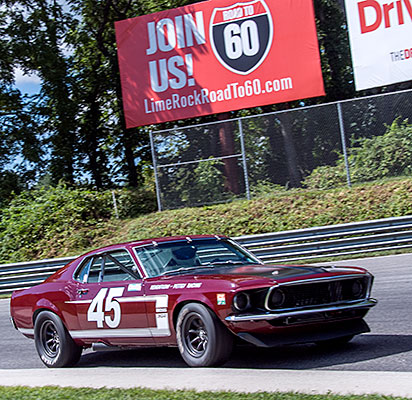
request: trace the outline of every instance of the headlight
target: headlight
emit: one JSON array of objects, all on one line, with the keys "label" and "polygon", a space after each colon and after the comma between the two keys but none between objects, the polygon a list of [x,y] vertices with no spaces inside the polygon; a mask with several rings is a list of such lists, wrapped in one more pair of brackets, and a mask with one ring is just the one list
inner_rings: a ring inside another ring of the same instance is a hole
[{"label": "headlight", "polygon": [[250,298],[248,294],[244,292],[240,292],[234,296],[233,303],[234,308],[238,311],[242,312],[250,308]]},{"label": "headlight", "polygon": [[286,297],[284,292],[280,289],[277,288],[272,290],[271,291],[267,300],[266,308],[270,310],[282,307],[284,305]]},{"label": "headlight", "polygon": [[361,298],[364,292],[364,285],[362,281],[360,280],[355,280],[352,285],[351,288],[352,294],[355,299]]}]

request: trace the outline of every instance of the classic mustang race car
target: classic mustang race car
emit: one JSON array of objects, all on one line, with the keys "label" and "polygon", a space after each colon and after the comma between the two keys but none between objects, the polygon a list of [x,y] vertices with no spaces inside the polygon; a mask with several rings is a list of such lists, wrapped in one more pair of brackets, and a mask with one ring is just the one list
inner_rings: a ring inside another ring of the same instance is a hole
[{"label": "classic mustang race car", "polygon": [[333,267],[266,265],[231,239],[221,236],[190,236],[144,240],[109,246],[88,253],[71,262],[40,284],[31,288],[14,292],[11,301],[11,315],[14,326],[27,337],[34,338],[37,351],[43,363],[49,367],[61,367],[73,365],[79,360],[83,349],[95,345],[125,348],[140,346],[177,346],[184,360],[191,366],[211,366],[223,364],[229,357],[235,341],[263,346],[313,342],[326,344],[345,343],[355,335],[370,331],[363,317],[376,302],[370,295],[373,276],[364,269],[352,267],[339,268]]}]

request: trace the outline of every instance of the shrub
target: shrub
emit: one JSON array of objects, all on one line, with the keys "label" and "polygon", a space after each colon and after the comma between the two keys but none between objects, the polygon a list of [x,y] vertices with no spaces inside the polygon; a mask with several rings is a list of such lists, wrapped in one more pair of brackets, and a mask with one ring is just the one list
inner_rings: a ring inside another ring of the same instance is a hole
[{"label": "shrub", "polygon": [[321,166],[314,169],[310,175],[305,178],[303,182],[303,186],[310,189],[328,189],[337,187],[345,185],[347,182],[347,177],[344,162],[340,162],[335,166]]},{"label": "shrub", "polygon": [[[3,209],[0,215],[0,262],[11,262],[43,257],[43,255],[51,256],[77,252],[81,249],[87,249],[101,237],[109,233],[115,223],[113,218],[115,215],[111,191],[98,191],[80,188],[70,188],[62,183],[56,187],[45,187],[24,192],[11,200],[8,206]],[[136,190],[122,189],[116,191],[118,208],[120,217],[131,217],[155,210],[155,194],[147,190]]]},{"label": "shrub", "polygon": [[[412,174],[412,126],[407,120],[400,122],[398,118],[388,128],[384,135],[378,136],[371,138],[363,138],[358,140],[355,147],[350,148],[348,158],[351,180],[352,183],[358,183],[371,181],[388,177],[394,177]],[[341,186],[346,183],[346,171],[343,156],[340,156],[335,166],[322,166],[313,170],[311,174],[304,179],[303,184],[305,187],[313,189],[326,189]]]},{"label": "shrub", "polygon": [[149,213],[153,212],[157,210],[157,204],[156,200],[155,191],[144,188],[140,189],[133,189],[123,188],[114,190],[119,216],[121,218],[131,218],[136,217],[140,215]]},{"label": "shrub", "polygon": [[250,193],[252,197],[272,196],[273,194],[278,193],[284,193],[287,189],[286,187],[278,184],[275,184],[269,181],[265,181],[261,180],[256,182],[256,183],[251,185],[250,189]]},{"label": "shrub", "polygon": [[350,166],[351,170],[351,177],[354,182],[361,182],[370,181],[387,177],[392,177],[411,174],[412,170],[412,125],[406,120],[400,123],[398,118],[388,128],[384,135],[371,138],[367,138],[359,140],[359,146],[355,147],[351,150]]}]

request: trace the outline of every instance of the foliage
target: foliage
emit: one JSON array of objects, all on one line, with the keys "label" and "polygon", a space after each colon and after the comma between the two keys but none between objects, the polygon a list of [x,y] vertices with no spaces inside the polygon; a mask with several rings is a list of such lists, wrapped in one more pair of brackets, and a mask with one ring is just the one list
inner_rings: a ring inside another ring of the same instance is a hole
[{"label": "foliage", "polygon": [[[397,118],[387,129],[387,131],[382,135],[369,138],[361,138],[356,141],[356,146],[350,149],[348,158],[351,182],[356,183],[371,181],[388,177],[393,177],[412,174],[412,125],[406,120],[402,122]],[[343,157],[341,155],[335,166],[322,166],[315,169],[312,172],[304,181],[304,186],[308,188],[324,189],[341,186],[347,182],[345,165]]]},{"label": "foliage", "polygon": [[121,189],[112,190],[114,194],[115,192],[117,206],[118,208],[119,218],[131,218],[136,217],[142,214],[147,214],[156,211],[157,205],[155,195],[153,189],[147,188],[131,189],[123,188]]},{"label": "foliage", "polygon": [[5,170],[0,176],[0,208],[5,206],[11,199],[15,193],[19,193],[26,188],[26,184],[22,180],[20,175],[11,171]]},{"label": "foliage", "polygon": [[[0,215],[0,263],[22,261],[79,254],[89,249],[118,242],[171,235],[206,234],[225,234],[231,236],[263,233],[406,215],[412,214],[412,179],[396,179],[385,182],[331,190],[300,190],[279,191],[249,200],[239,200],[224,204],[144,214],[132,219],[114,219],[111,191],[98,192],[89,190],[71,189],[63,185],[53,188],[42,188],[16,196]],[[153,193],[129,193],[125,191],[115,194],[121,216],[125,216],[127,212],[139,212],[133,206],[153,207],[155,203]]]},{"label": "foliage", "polygon": [[104,229],[103,224],[110,216],[110,198],[106,195],[89,191],[71,190],[62,184],[54,188],[43,188],[26,192],[12,200],[7,208],[3,209],[0,224],[0,258],[17,260],[35,256],[42,257],[46,246],[52,254],[57,254],[68,246],[80,248],[87,247],[90,236],[95,235],[95,229]]},{"label": "foliage", "polygon": [[346,188],[323,191],[311,190],[300,190],[288,191],[282,194],[278,193],[270,197],[266,196],[248,201],[236,201],[229,204],[166,211],[159,213],[146,215],[130,221],[129,225],[122,231],[122,237],[117,237],[115,241],[155,237],[167,235],[208,234],[225,234],[233,236],[262,233],[327,225],[412,214],[412,179],[372,185],[365,185],[350,189]]},{"label": "foliage", "polygon": [[350,51],[347,28],[344,12],[341,3],[331,0],[315,0],[314,4],[316,20],[321,59],[322,69],[326,92],[326,102],[334,101],[352,97],[356,95],[353,83],[353,75],[350,56]]},{"label": "foliage", "polygon": [[250,193],[251,197],[271,196],[279,192],[283,193],[287,192],[285,191],[288,189],[281,185],[274,184],[270,182],[266,181],[258,181],[256,184],[252,185],[250,189]]},{"label": "foliage", "polygon": [[303,181],[303,186],[310,189],[329,189],[338,187],[347,184],[347,178],[345,166],[344,162],[340,159],[336,166],[321,166],[314,169]]},{"label": "foliage", "polygon": [[54,1],[35,0],[28,2],[16,0],[0,2],[6,4],[10,7],[7,22],[3,25],[6,36],[12,44],[10,49],[13,63],[25,72],[36,72],[42,81],[41,95],[32,98],[30,103],[36,127],[42,134],[42,144],[47,147],[50,154],[48,170],[55,184],[61,179],[74,183],[76,154],[75,149],[74,124],[77,106],[74,101],[73,94],[76,89],[70,71],[71,58],[65,54],[63,49],[67,44],[65,36],[75,21],[74,17],[65,12],[61,4]]},{"label": "foliage", "polygon": [[395,400],[399,398],[389,396],[373,395],[336,395],[329,393],[325,395],[309,394],[305,394],[293,392],[286,393],[274,392],[261,392],[251,393],[204,391],[199,392],[192,390],[155,390],[144,388],[121,389],[115,388],[110,389],[106,388],[95,389],[91,388],[53,387],[49,386],[36,388],[22,387],[8,387],[0,386],[0,397],[4,400],[36,400],[40,399],[45,400],[70,399],[75,398],[79,400],[107,400],[115,398],[119,400],[230,400],[335,400]]},{"label": "foliage", "polygon": [[176,177],[176,180],[174,189],[175,195],[179,200],[179,204],[185,204],[190,205],[203,204],[209,201],[216,203],[227,201],[230,197],[229,193],[226,192],[224,186],[224,175],[222,172],[223,162],[215,160],[208,160],[200,162],[195,166],[188,175],[185,170],[179,170]]},{"label": "foliage", "polygon": [[[109,234],[116,222],[113,220],[114,212],[111,190],[101,192],[85,189],[72,189],[62,183],[55,187],[44,187],[30,191],[26,191],[12,199],[8,206],[2,209],[0,216],[0,259],[4,261],[9,260],[18,261],[29,259],[56,256],[70,252],[75,253],[86,248],[99,241],[99,236]],[[155,206],[153,193],[144,190],[134,191],[124,189],[117,191],[116,197],[120,216],[135,216],[145,212],[153,211]]]},{"label": "foliage", "polygon": [[[240,200],[218,205],[150,213],[128,220],[113,220],[114,213],[110,191],[100,193],[88,190],[71,190],[61,185],[56,189],[38,189],[36,201],[27,192],[15,198],[3,212],[0,223],[0,263],[20,261],[79,254],[89,249],[126,241],[171,235],[208,234],[222,234],[234,236],[280,231],[407,215],[412,214],[412,178],[385,182],[331,190],[308,190],[298,189],[274,193],[250,200]],[[122,214],[128,207],[122,205],[124,198],[118,193],[118,204]]]},{"label": "foliage", "polygon": [[[19,164],[11,172],[22,172],[21,178],[32,183],[47,175],[53,185],[60,180],[81,185],[88,184],[98,188],[109,188],[121,186],[138,187],[143,184],[143,169],[151,162],[149,147],[148,128],[125,129],[115,38],[114,23],[119,20],[190,4],[194,0],[169,0],[165,2],[116,0],[98,1],[72,0],[62,3],[51,0],[0,0],[3,10],[0,14],[0,43],[2,50],[0,57],[0,108],[9,110],[7,126],[2,118],[3,133],[0,139],[0,171],[7,169],[2,161],[2,150],[5,149],[7,159]],[[286,124],[281,122],[267,121],[259,126],[247,143],[248,153],[257,157],[250,169],[251,181],[267,180],[269,174],[273,183],[298,185],[297,179],[303,171],[311,170],[320,164],[326,154],[329,162],[335,162],[336,137],[328,137],[321,128],[328,119],[328,114],[312,120],[304,119]],[[334,0],[316,0],[314,4],[326,94],[325,98],[308,99],[286,105],[293,107],[346,98],[355,95],[353,83],[346,24],[342,7]],[[38,75],[42,81],[40,95],[24,99],[13,87],[15,68]],[[205,143],[206,139],[200,138],[189,147],[179,150],[183,159],[191,153],[191,162],[204,144],[207,150],[204,159],[213,154],[213,144]],[[195,123],[216,120],[216,115],[193,119]],[[253,110],[253,114],[276,109],[269,105]],[[236,168],[231,170],[226,162],[226,169],[220,169],[223,174],[235,174]],[[211,132],[211,142],[217,141],[217,132]],[[188,121],[175,121],[177,125],[188,124]],[[293,141],[301,144],[294,149]],[[251,112],[243,109],[243,115]]]},{"label": "foliage", "polygon": [[358,146],[353,148],[351,152],[350,165],[352,178],[354,182],[370,181],[386,177],[405,175],[412,174],[412,124],[408,124],[407,120],[402,122],[395,120],[388,128],[384,135],[370,138],[360,139]]}]

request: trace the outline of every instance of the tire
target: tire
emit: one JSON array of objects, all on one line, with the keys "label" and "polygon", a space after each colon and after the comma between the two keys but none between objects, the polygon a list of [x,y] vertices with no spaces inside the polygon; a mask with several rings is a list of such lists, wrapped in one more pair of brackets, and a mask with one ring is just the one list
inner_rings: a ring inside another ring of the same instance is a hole
[{"label": "tire", "polygon": [[83,348],[75,344],[75,343],[67,331],[60,318],[54,313],[47,311],[43,311],[36,317],[34,328],[35,343],[36,349],[43,363],[50,368],[56,368],[72,366],[79,361]]},{"label": "tire", "polygon": [[227,329],[218,319],[215,314],[202,304],[196,303],[189,303],[183,307],[178,316],[176,329],[178,346],[181,356],[188,365],[194,367],[208,367],[221,365],[227,361],[233,349],[233,336]]},{"label": "tire", "polygon": [[349,336],[345,336],[333,339],[325,340],[317,342],[316,343],[318,346],[323,347],[332,347],[345,345],[353,339],[354,335],[347,335]]}]

